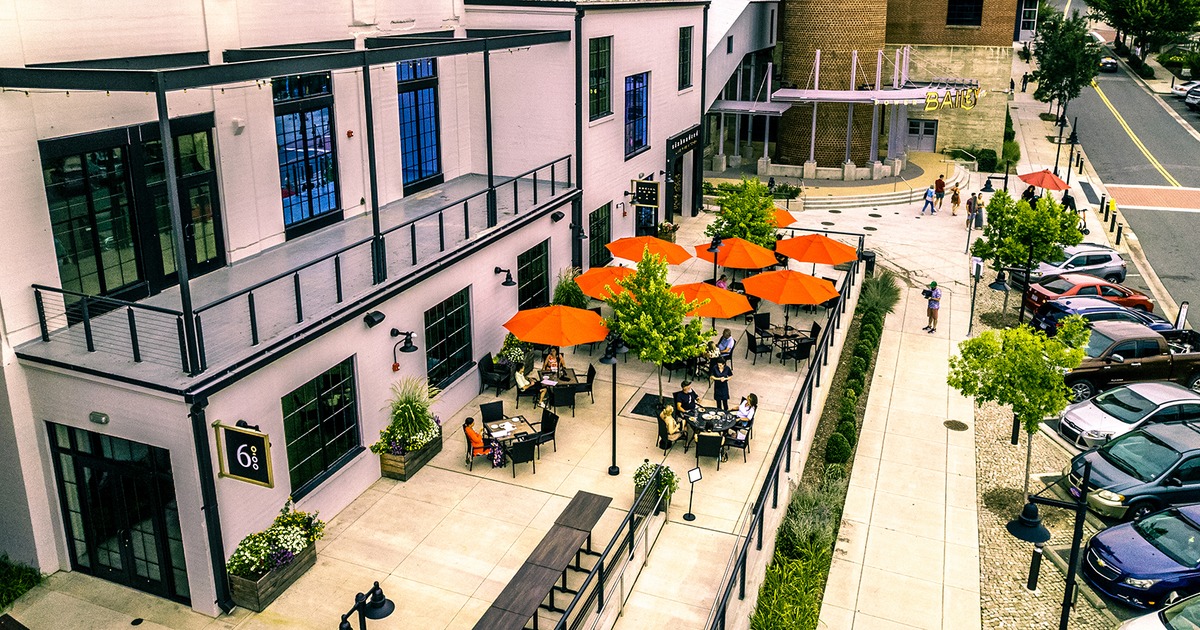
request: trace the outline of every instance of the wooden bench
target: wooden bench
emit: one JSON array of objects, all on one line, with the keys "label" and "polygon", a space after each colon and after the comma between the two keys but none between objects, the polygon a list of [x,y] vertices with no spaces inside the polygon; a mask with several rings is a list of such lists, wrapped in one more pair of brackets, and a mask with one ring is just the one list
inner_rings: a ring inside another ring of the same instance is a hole
[{"label": "wooden bench", "polygon": [[611,502],[611,498],[580,491],[572,500],[556,520],[554,524],[475,626],[475,630],[514,630],[523,628],[532,617],[535,630],[538,626],[537,610],[541,608],[560,613],[565,610],[554,605],[555,591],[571,594],[577,593],[567,587],[567,570],[586,571],[579,562],[582,554],[601,555],[591,550],[591,532]]}]

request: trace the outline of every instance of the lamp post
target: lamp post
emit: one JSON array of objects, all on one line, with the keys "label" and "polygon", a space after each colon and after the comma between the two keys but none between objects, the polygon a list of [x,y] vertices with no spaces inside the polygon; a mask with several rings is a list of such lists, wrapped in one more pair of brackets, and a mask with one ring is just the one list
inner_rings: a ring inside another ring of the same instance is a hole
[{"label": "lamp post", "polygon": [[973,328],[973,322],[978,286],[982,275],[983,265],[982,260],[976,257],[972,257],[973,275],[972,297],[969,317],[967,334],[970,335]]},{"label": "lamp post", "polygon": [[612,477],[621,474],[617,462],[617,355],[628,353],[628,348],[618,336],[611,336],[606,346],[605,354],[599,359],[600,363],[612,366],[612,438],[611,463],[608,472]]},{"label": "lamp post", "polygon": [[1069,136],[1070,148],[1068,156],[1068,162],[1066,170],[1066,178],[1065,183],[1070,184],[1072,169],[1071,167],[1073,163],[1075,146],[1078,141],[1077,131],[1078,117],[1075,117],[1072,123],[1072,130]]},{"label": "lamp post", "polygon": [[1067,630],[1071,607],[1074,596],[1076,573],[1083,534],[1083,527],[1087,510],[1087,490],[1090,481],[1091,463],[1085,459],[1080,489],[1074,501],[1067,501],[1041,496],[1041,493],[1029,496],[1020,516],[1007,524],[1008,532],[1018,539],[1036,544],[1026,585],[1029,590],[1036,590],[1043,545],[1051,539],[1051,533],[1042,525],[1037,506],[1042,505],[1057,507],[1074,511],[1075,517],[1073,536],[1061,608],[1059,630]]},{"label": "lamp post", "polygon": [[722,237],[718,235],[719,236],[714,236],[710,245],[707,249],[707,251],[713,254],[713,283],[715,284],[718,278],[718,266],[717,259],[720,249],[723,245],[723,241]]},{"label": "lamp post", "polygon": [[349,621],[349,617],[357,611],[359,622],[359,630],[366,630],[366,619],[378,620],[390,616],[395,609],[395,603],[386,598],[377,580],[367,594],[359,593],[355,596],[355,603],[349,611],[341,616],[341,621],[339,625],[339,630],[352,630],[352,626]]},{"label": "lamp post", "polygon": [[1066,126],[1067,122],[1065,114],[1069,103],[1063,103],[1060,115],[1056,120],[1056,124],[1059,128],[1056,145],[1056,151],[1055,166],[1053,172],[1056,177],[1059,173],[1059,159],[1061,148],[1063,130]]}]

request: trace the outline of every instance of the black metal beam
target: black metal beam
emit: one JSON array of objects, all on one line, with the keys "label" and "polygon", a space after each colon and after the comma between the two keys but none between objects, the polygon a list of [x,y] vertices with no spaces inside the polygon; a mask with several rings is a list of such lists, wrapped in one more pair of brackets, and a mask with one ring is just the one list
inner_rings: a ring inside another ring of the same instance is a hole
[{"label": "black metal beam", "polygon": [[277,59],[322,54],[334,51],[325,49],[303,48],[292,49],[282,48],[272,49],[232,49],[223,51],[222,56],[223,60],[226,64],[253,61]]},{"label": "black metal beam", "polygon": [[77,90],[135,92],[154,92],[156,88],[156,71],[142,70],[75,69],[56,68],[0,68],[0,87],[26,89]]},{"label": "black metal beam", "polygon": [[209,51],[196,51],[192,52],[127,57],[60,62],[27,64],[28,68],[60,68],[126,70],[156,70],[169,68],[205,65],[209,63]]}]

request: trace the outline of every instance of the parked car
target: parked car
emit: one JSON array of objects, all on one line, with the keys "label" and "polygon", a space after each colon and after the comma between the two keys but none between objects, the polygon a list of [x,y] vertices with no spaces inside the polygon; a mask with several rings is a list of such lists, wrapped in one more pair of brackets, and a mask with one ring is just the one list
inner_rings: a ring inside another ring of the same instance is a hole
[{"label": "parked car", "polygon": [[[1033,282],[1048,276],[1057,276],[1067,273],[1080,273],[1102,278],[1111,283],[1122,283],[1126,276],[1126,263],[1115,250],[1105,245],[1089,243],[1081,243],[1080,245],[1064,247],[1062,255],[1053,260],[1040,262],[1031,272]],[[1025,281],[1024,269],[1013,269],[1011,275],[1011,286],[1024,287]]]},{"label": "parked car", "polygon": [[1200,421],[1200,394],[1174,383],[1156,381],[1119,386],[1086,401],[1071,404],[1060,414],[1057,433],[1077,447],[1086,449],[1102,445],[1112,439],[1151,423],[1174,421]]},{"label": "parked car", "polygon": [[1179,83],[1170,88],[1173,95],[1183,98],[1187,95],[1188,91],[1193,88],[1200,87],[1200,80],[1194,80],[1190,81]]},{"label": "parked car", "polygon": [[1117,519],[1136,520],[1167,506],[1200,501],[1200,426],[1186,421],[1146,425],[1074,457],[1064,472],[1069,482],[1069,492],[1076,497],[1081,495],[1083,462],[1091,463],[1091,474],[1087,495],[1088,507],[1098,514]]},{"label": "parked car", "polygon": [[1109,56],[1105,56],[1100,59],[1099,64],[1099,68],[1100,72],[1110,72],[1114,73],[1118,71],[1118,63],[1116,59]]},{"label": "parked car", "polygon": [[1162,610],[1125,621],[1117,630],[1200,630],[1200,596],[1191,596],[1168,606]]},{"label": "parked car", "polygon": [[1173,324],[1159,315],[1138,309],[1126,308],[1097,297],[1074,297],[1054,300],[1043,303],[1035,312],[1030,321],[1030,325],[1045,332],[1047,336],[1054,336],[1063,319],[1071,315],[1079,315],[1089,322],[1110,321],[1122,321],[1141,324],[1157,331],[1165,331],[1173,329]]},{"label": "parked car", "polygon": [[1148,381],[1173,381],[1200,392],[1200,333],[1191,329],[1155,331],[1141,324],[1115,321],[1100,321],[1093,324],[1084,359],[1079,366],[1065,375],[1066,384],[1071,389],[1075,401],[1083,401],[1108,388],[1125,383]]},{"label": "parked car", "polygon": [[1189,109],[1194,111],[1200,109],[1200,85],[1189,90],[1185,98],[1185,103]]},{"label": "parked car", "polygon": [[1057,276],[1047,276],[1033,283],[1026,295],[1026,307],[1035,312],[1040,305],[1049,300],[1080,296],[1098,297],[1128,308],[1135,308],[1147,311],[1153,311],[1153,304],[1150,298],[1141,292],[1087,274],[1070,273]]},{"label": "parked car", "polygon": [[1138,608],[1150,608],[1177,601],[1200,590],[1200,505],[1168,509],[1149,515],[1137,522],[1115,526],[1095,534],[1088,543],[1082,568],[1084,580],[1096,590],[1122,602]]}]

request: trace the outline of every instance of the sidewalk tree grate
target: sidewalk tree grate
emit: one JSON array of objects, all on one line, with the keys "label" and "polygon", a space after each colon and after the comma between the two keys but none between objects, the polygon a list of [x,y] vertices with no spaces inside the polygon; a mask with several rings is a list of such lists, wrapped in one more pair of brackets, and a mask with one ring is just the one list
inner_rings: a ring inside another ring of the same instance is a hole
[{"label": "sidewalk tree grate", "polygon": [[953,431],[965,431],[968,429],[968,425],[960,421],[954,420],[948,420],[943,423],[946,428]]},{"label": "sidewalk tree grate", "polygon": [[876,231],[878,228],[870,226],[867,226],[862,228],[863,230],[868,231]]},{"label": "sidewalk tree grate", "polygon": [[874,213],[870,213],[868,216],[872,218],[882,218],[882,215],[880,214]]}]

